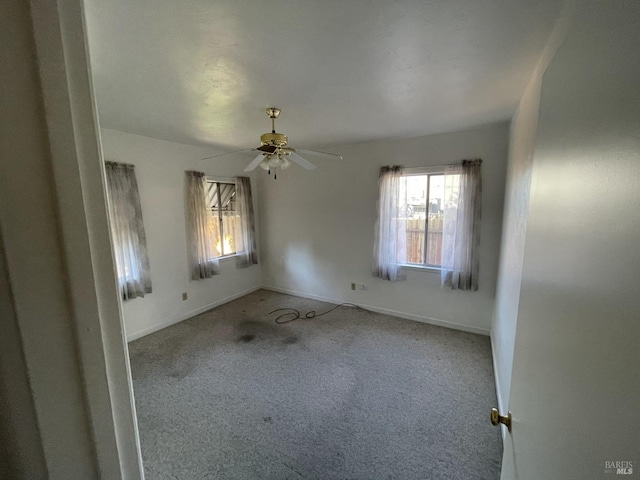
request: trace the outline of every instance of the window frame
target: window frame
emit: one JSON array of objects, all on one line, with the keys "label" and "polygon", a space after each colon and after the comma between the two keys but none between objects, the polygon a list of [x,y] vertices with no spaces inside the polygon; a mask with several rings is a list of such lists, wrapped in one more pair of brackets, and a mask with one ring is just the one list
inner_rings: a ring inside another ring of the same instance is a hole
[{"label": "window frame", "polygon": [[[419,167],[407,167],[403,169],[402,177],[419,176],[444,175],[447,167],[448,166],[443,165],[439,166]],[[440,274],[442,270],[442,266],[424,264],[406,263],[402,263],[400,268],[407,270],[414,270]],[[427,251],[426,244],[428,237],[428,212],[425,218],[425,252]],[[429,202],[429,193],[430,183],[428,179],[427,180],[426,201]]]},{"label": "window frame", "polygon": [[[234,192],[233,196],[237,196],[237,183],[235,178],[221,177],[205,176],[205,180],[207,183],[226,184],[232,184],[234,187]],[[218,211],[218,217],[219,229],[221,237],[221,247],[224,252],[224,239],[223,241],[224,232],[222,215],[222,211],[221,207]],[[222,255],[214,257],[211,259],[221,261],[233,258],[241,253],[236,250],[232,253]],[[218,203],[221,205],[220,188],[217,188]],[[208,205],[207,208],[213,215],[213,207]],[[235,210],[234,211],[239,217],[240,213]],[[215,243],[213,248],[215,251]]]}]

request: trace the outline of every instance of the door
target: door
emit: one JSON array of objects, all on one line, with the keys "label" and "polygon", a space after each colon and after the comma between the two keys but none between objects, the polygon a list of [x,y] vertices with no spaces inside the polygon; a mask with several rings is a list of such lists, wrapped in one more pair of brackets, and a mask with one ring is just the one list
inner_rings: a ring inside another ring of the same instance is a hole
[{"label": "door", "polygon": [[581,2],[574,22],[543,77],[528,219],[509,408],[513,415],[512,433],[506,435],[502,479],[536,480],[599,479],[640,476],[640,90],[640,62],[636,47],[640,44],[640,1],[601,2]]}]

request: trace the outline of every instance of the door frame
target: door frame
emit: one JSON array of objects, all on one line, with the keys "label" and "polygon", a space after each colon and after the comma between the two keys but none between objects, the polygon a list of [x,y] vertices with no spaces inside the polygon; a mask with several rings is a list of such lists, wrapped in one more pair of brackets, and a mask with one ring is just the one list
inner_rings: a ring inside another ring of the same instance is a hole
[{"label": "door frame", "polygon": [[[2,171],[7,183],[25,184],[24,177],[35,172],[43,188],[30,193],[34,202],[45,207],[52,220],[40,230],[41,239],[33,237],[35,219],[24,219],[24,198],[17,189],[3,195],[0,211],[9,280],[23,352],[46,469],[54,478],[62,474],[68,479],[111,478],[138,480],[144,478],[131,377],[121,304],[118,294],[106,200],[105,177],[98,119],[93,93],[82,0],[32,0],[28,7],[19,0],[10,3],[7,25],[23,31],[32,26],[33,42],[27,41],[28,34],[9,44],[15,61],[28,65],[20,72],[34,81],[19,91],[27,96],[32,115],[23,125],[10,126],[11,119],[5,119],[2,128],[24,137],[15,142],[20,145],[37,144],[33,151],[16,150],[26,161],[3,162]],[[43,273],[37,293],[26,277],[23,267],[38,264]],[[43,303],[40,308],[28,308],[30,303]],[[72,447],[88,442],[81,451]],[[57,306],[47,311],[45,305]],[[29,58],[35,47],[35,58]],[[30,250],[24,246],[27,238]]]}]

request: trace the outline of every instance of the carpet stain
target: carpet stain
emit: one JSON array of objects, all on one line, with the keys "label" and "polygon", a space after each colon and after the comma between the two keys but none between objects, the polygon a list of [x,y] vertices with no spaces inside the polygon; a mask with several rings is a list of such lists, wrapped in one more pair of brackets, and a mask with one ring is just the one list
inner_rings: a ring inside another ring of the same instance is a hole
[{"label": "carpet stain", "polygon": [[252,341],[256,338],[256,335],[250,334],[246,334],[237,338],[238,343],[239,342],[248,343]]},{"label": "carpet stain", "polygon": [[171,371],[168,375],[169,377],[177,379],[183,379],[187,377],[193,370],[192,366],[190,365],[186,365],[182,367],[178,367]]},{"label": "carpet stain", "polygon": [[268,416],[267,417],[263,417],[263,421],[267,423],[273,423],[272,417]]},{"label": "carpet stain", "polygon": [[281,351],[288,349],[293,345],[303,342],[303,336],[296,335],[291,329],[282,325],[278,325],[269,321],[259,320],[252,318],[246,318],[234,325],[234,331],[230,339],[237,345],[251,344],[253,346],[260,345],[260,351],[266,348],[275,348]]}]

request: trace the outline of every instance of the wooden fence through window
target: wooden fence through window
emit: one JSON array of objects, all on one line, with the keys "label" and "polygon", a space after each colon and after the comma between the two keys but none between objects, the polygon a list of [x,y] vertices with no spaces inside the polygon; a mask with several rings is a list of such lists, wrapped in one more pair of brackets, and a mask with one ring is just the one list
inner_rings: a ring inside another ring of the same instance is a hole
[{"label": "wooden fence through window", "polygon": [[[421,264],[425,263],[425,218],[412,218],[406,220],[406,249],[407,263]],[[426,259],[426,263],[430,265],[440,265],[441,261],[442,243],[442,233],[443,219],[442,215],[429,215],[428,220],[428,233]]]}]

